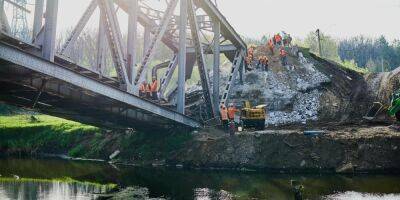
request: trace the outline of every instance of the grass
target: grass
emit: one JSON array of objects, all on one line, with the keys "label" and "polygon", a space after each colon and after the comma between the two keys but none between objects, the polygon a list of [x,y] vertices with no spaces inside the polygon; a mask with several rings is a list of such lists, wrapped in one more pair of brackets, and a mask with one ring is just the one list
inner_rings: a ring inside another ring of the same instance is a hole
[{"label": "grass", "polygon": [[51,116],[43,115],[37,115],[33,116],[29,115],[15,115],[13,116],[0,116],[0,148],[11,149],[23,152],[33,152],[37,150],[45,148],[50,152],[47,153],[53,152],[70,147],[87,135],[92,135],[100,132],[99,128]]}]

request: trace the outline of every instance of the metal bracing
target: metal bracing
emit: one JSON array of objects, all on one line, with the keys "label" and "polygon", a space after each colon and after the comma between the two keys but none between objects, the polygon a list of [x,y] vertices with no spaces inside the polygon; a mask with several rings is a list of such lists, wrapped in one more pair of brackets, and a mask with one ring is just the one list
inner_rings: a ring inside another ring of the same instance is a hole
[{"label": "metal bracing", "polygon": [[161,96],[161,98],[164,98],[164,95],[165,91],[167,88],[174,72],[178,63],[178,55],[176,54],[175,53],[172,59],[171,59],[169,63],[166,71],[163,77],[160,82],[159,92]]},{"label": "metal bracing", "polygon": [[44,36],[42,48],[42,54],[44,58],[52,62],[54,61],[55,52],[56,32],[57,21],[58,11],[58,0],[47,0],[46,11],[44,30]]},{"label": "metal bracing", "polygon": [[131,85],[134,85],[133,78],[136,77],[136,67],[137,43],[137,38],[138,16],[138,0],[132,0],[130,6],[129,4],[128,17],[128,30],[127,51],[127,65],[128,75]]},{"label": "metal bracing", "polygon": [[148,26],[144,26],[143,41],[143,49],[142,58],[143,56],[142,61],[148,49],[151,38],[151,27]]},{"label": "metal bracing", "polygon": [[103,78],[102,77],[104,74],[105,69],[106,65],[106,60],[107,44],[106,39],[105,16],[104,11],[105,10],[101,9],[100,10],[99,26],[98,31],[97,45],[96,64],[96,70],[99,74],[99,78]]},{"label": "metal bracing", "polygon": [[35,0],[35,4],[34,19],[32,34],[32,41],[34,41],[39,33],[42,27],[43,23],[42,24],[43,18],[44,4],[44,0]]},{"label": "metal bracing", "polygon": [[203,47],[200,40],[199,31],[195,10],[192,0],[189,0],[188,12],[189,14],[189,21],[191,29],[192,38],[194,43],[196,54],[196,58],[200,75],[203,91],[204,98],[210,117],[213,118],[216,116],[211,94],[210,91],[209,83],[209,79],[203,52]]},{"label": "metal bracing", "polygon": [[[213,104],[215,109],[218,110],[219,108],[219,104],[220,100],[219,93],[220,89],[219,89],[220,69],[220,22],[216,19],[213,24],[214,37],[213,41],[214,45],[213,52],[214,57],[213,62]],[[219,112],[216,112],[217,115],[219,115]]]},{"label": "metal bracing", "polygon": [[120,35],[121,32],[119,28],[116,23],[118,23],[115,14],[114,6],[110,0],[106,0],[99,2],[99,7],[103,10],[105,23],[105,30],[112,57],[117,73],[121,88],[122,87],[127,87],[124,89],[130,89],[131,87],[129,83],[128,75],[126,70],[125,61],[123,53],[123,49],[121,40]]},{"label": "metal bracing", "polygon": [[92,0],[91,2],[78,22],[78,24],[76,25],[71,33],[71,34],[67,39],[61,49],[60,54],[66,56],[67,56],[71,49],[71,48],[75,43],[81,33],[98,5],[98,1],[100,0]]},{"label": "metal bracing", "polygon": [[109,98],[130,106],[135,107],[146,112],[153,114],[190,127],[196,128],[201,126],[201,124],[195,120],[191,118],[166,108],[164,108],[156,104],[133,95],[112,86],[102,83],[97,80],[90,78],[75,71],[66,68],[25,52],[19,49],[0,42],[0,60],[4,60],[34,71],[43,75],[52,77],[53,78],[73,85],[83,89]]},{"label": "metal bracing", "polygon": [[231,90],[235,83],[235,80],[239,71],[239,69],[243,64],[243,50],[238,50],[236,53],[231,70],[227,85],[226,86],[224,89],[222,97],[220,103],[220,105],[226,105],[228,99],[230,94]]},{"label": "metal bracing", "polygon": [[7,17],[5,13],[4,6],[4,0],[0,0],[0,31],[7,33],[10,33],[10,27],[8,22]]},{"label": "metal bracing", "polygon": [[166,11],[161,23],[154,34],[154,38],[151,42],[145,55],[144,56],[140,66],[138,70],[137,69],[137,74],[135,79],[134,82],[136,86],[135,91],[136,91],[138,87],[138,83],[145,79],[145,78],[147,74],[148,66],[149,65],[151,60],[155,53],[155,50],[158,45],[161,41],[167,29],[168,24],[173,14],[178,2],[178,0],[171,0]]},{"label": "metal bracing", "polygon": [[178,56],[179,62],[178,61],[179,66],[178,70],[177,102],[177,111],[182,114],[185,114],[185,87],[186,77],[185,79],[186,73],[186,44],[187,30],[188,8],[188,0],[180,0],[180,13],[179,44],[179,52]]}]

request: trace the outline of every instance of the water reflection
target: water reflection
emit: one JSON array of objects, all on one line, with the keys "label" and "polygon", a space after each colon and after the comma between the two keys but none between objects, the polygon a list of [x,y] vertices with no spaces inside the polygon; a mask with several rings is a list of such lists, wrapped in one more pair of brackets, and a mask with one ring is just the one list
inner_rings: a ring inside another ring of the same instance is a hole
[{"label": "water reflection", "polygon": [[104,192],[104,188],[100,186],[96,186],[91,184],[86,183],[65,183],[56,181],[52,182],[26,181],[14,180],[16,181],[6,181],[4,182],[0,181],[0,199],[5,200],[9,199],[12,200],[16,199],[21,200],[34,200],[38,199],[43,200],[53,200],[74,199],[78,200],[95,199],[99,193]]},{"label": "water reflection", "polygon": [[[258,199],[294,199],[294,194],[291,184],[291,180],[296,180],[304,186],[303,195],[304,199],[364,199],[400,199],[398,195],[390,195],[400,193],[400,176],[368,175],[351,176],[335,175],[280,175],[257,172],[217,171],[153,168],[145,168],[125,166],[118,166],[118,170],[106,163],[97,163],[55,160],[7,159],[0,159],[0,175],[12,177],[12,173],[25,178],[56,179],[67,177],[83,182],[87,181],[101,184],[114,183],[124,187],[133,186],[148,188],[150,197],[163,197],[167,199],[182,200],[194,199],[199,200],[217,199],[226,200],[235,199],[239,200]],[[9,196],[13,198],[21,196],[50,198],[67,196],[67,199],[90,199],[95,197],[91,194],[99,192],[95,188],[70,185],[64,186],[53,183],[30,185],[13,183],[14,185],[0,185],[0,199]],[[25,188],[36,188],[34,192]],[[383,196],[378,196],[374,194],[386,194]]]},{"label": "water reflection", "polygon": [[398,194],[374,194],[362,193],[351,191],[349,192],[339,193],[331,195],[326,196],[321,198],[323,200],[368,200],[398,200],[400,199],[400,195]]}]

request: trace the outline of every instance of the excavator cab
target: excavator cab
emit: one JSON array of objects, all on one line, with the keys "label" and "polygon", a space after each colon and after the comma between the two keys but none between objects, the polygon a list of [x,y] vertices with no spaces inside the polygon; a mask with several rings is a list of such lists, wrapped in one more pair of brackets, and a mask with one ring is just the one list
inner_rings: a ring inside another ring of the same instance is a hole
[{"label": "excavator cab", "polygon": [[241,111],[240,120],[244,127],[253,127],[259,130],[264,130],[265,128],[266,112],[265,107],[266,109],[266,105],[261,105],[253,107],[252,107],[250,102],[248,101],[244,101],[243,103],[243,107]]}]

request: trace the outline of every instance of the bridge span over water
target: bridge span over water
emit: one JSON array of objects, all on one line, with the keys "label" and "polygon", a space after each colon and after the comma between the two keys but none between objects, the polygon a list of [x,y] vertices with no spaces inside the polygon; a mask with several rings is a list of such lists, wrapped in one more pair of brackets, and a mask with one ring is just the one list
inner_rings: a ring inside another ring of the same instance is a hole
[{"label": "bridge span over water", "polygon": [[[0,101],[19,106],[34,108],[44,113],[87,123],[103,126],[120,125],[126,127],[138,127],[145,128],[182,126],[194,128],[203,126],[204,122],[217,116],[219,105],[227,103],[230,91],[242,69],[246,52],[246,45],[215,5],[209,0],[169,0],[158,2],[164,5],[163,9],[155,9],[146,2],[150,0],[92,0],[71,32],[60,47],[56,49],[58,20],[69,16],[59,16],[59,0],[35,0],[34,9],[30,10],[12,0],[0,0]],[[94,53],[95,62],[93,66],[82,66],[69,57],[89,20],[97,9],[99,12],[97,42]],[[185,83],[192,75],[194,69],[198,70],[200,76],[206,116],[203,120],[186,112],[187,101]],[[165,74],[159,78],[159,96],[167,100],[166,96],[175,95],[175,102],[152,101],[138,97],[139,84],[147,78],[150,72],[165,67]],[[29,27],[31,35],[29,40],[20,38],[11,32],[13,28],[6,7],[14,7],[33,14],[33,27]],[[230,77],[223,92],[219,90],[220,80],[220,60],[223,53],[232,63]],[[173,56],[165,63],[154,65],[156,51],[162,45],[168,47]],[[128,17],[128,29],[123,33],[117,12],[125,12]],[[139,50],[139,32],[143,30],[143,48]],[[207,66],[206,55],[212,54],[213,62],[212,66]],[[178,72],[177,84],[171,87],[174,71]],[[115,76],[104,73],[110,66],[115,72]],[[111,64],[107,64],[107,56],[110,56]],[[212,68],[212,82],[209,75]],[[123,35],[128,36],[125,41]]]}]

